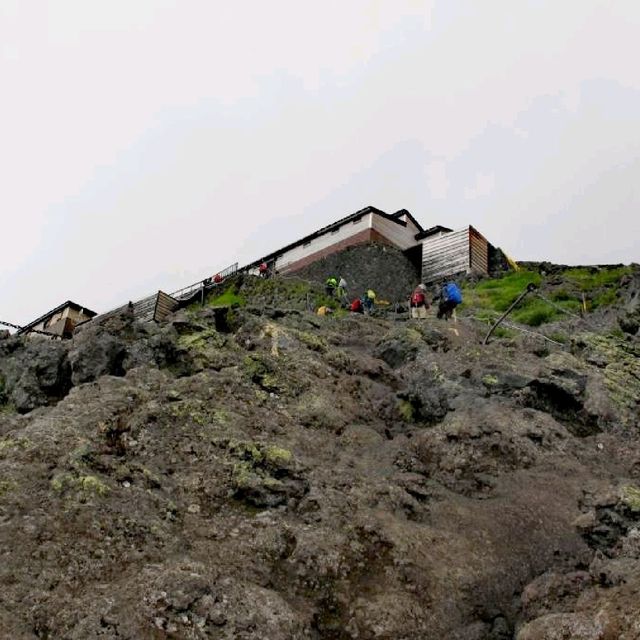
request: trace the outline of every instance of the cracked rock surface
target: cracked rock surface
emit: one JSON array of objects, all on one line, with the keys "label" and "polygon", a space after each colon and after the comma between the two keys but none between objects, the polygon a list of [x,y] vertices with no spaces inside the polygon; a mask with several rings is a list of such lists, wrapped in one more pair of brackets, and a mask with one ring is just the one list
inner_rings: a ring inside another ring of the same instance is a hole
[{"label": "cracked rock surface", "polygon": [[0,637],[17,639],[271,639],[630,640],[640,638],[640,349],[638,336],[576,327],[566,348],[543,352],[521,337],[498,339],[482,347],[483,327],[466,321],[410,320],[395,315],[318,317],[305,311],[305,296],[299,305],[233,307],[223,314],[206,306],[179,311],[161,325],[142,325],[126,314],[83,328],[71,343],[29,342],[9,336],[0,343]]}]

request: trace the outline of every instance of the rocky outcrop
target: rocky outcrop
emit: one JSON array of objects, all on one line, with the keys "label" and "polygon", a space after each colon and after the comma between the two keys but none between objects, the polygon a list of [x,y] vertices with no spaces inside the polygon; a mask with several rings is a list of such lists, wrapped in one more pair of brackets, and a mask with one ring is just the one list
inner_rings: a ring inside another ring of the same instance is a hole
[{"label": "rocky outcrop", "polygon": [[0,377],[3,381],[1,386],[0,393],[4,399],[4,404],[8,403],[21,413],[25,413],[37,407],[57,401],[66,395],[71,386],[71,371],[66,344],[44,340],[34,340],[27,343],[18,338],[11,338],[0,343],[6,357],[0,359]]},{"label": "rocky outcrop", "polygon": [[509,336],[481,345],[486,328],[469,321],[410,320],[397,315],[319,317],[306,310],[309,298],[322,295],[322,287],[293,280],[243,281],[226,293],[229,302],[189,306],[158,325],[137,323],[127,312],[84,327],[71,343],[29,342],[11,337],[0,340],[0,585],[0,638],[205,638],[353,640],[436,638],[461,640],[624,639],[638,638],[640,553],[640,446],[638,439],[637,337],[615,330],[614,316],[605,331],[573,330],[565,346],[533,350],[527,338]]}]

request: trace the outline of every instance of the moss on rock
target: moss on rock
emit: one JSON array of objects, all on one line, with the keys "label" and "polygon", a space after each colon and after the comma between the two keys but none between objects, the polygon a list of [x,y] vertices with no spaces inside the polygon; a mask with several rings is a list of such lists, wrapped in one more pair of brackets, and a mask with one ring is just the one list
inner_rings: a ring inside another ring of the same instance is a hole
[{"label": "moss on rock", "polygon": [[109,494],[111,490],[109,486],[97,477],[92,475],[75,475],[67,473],[63,473],[55,476],[51,481],[51,487],[54,492],[62,494],[69,490],[82,494],[90,494],[103,497]]},{"label": "moss on rock", "polygon": [[622,486],[621,493],[621,501],[626,507],[634,513],[640,513],[640,489],[631,485]]}]

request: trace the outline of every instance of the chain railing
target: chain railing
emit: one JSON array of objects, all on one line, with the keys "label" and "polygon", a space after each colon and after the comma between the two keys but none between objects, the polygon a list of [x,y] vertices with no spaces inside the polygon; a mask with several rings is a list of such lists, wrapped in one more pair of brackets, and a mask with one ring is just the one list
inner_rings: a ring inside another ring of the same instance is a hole
[{"label": "chain railing", "polygon": [[[51,338],[59,338],[62,336],[48,332],[36,329],[29,329],[29,332],[34,333],[41,335],[44,335]],[[18,331],[22,331],[23,327],[15,324],[0,320],[0,325],[7,326],[11,328],[17,329]]]}]

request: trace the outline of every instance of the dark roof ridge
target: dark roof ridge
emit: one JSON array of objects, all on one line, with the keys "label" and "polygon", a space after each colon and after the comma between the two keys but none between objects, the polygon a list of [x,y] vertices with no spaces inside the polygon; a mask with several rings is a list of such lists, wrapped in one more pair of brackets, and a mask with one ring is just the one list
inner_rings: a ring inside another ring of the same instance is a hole
[{"label": "dark roof ridge", "polygon": [[375,213],[387,217],[390,215],[373,206],[368,205],[361,209],[321,228],[312,233],[262,257],[246,265],[244,269],[248,269],[258,265],[264,261],[268,262],[275,257],[316,238],[330,231],[334,228],[339,227],[360,217],[369,213]]},{"label": "dark roof ridge", "polygon": [[391,218],[395,218],[398,222],[402,222],[397,219],[404,215],[406,215],[413,223],[421,234],[424,230],[422,226],[412,214],[406,209],[404,208],[399,210],[392,214],[391,213]]},{"label": "dark roof ridge", "polygon": [[434,226],[422,231],[415,236],[416,240],[420,240],[439,232],[452,232],[453,229],[439,225]]}]

